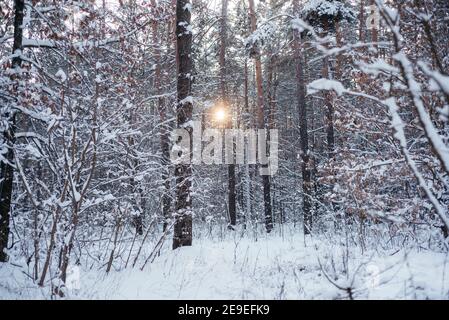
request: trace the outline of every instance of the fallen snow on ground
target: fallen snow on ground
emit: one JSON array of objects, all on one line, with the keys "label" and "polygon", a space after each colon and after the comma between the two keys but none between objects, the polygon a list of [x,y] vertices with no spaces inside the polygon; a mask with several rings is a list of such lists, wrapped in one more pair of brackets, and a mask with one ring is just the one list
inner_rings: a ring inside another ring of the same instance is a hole
[{"label": "fallen snow on ground", "polygon": [[[73,299],[347,299],[351,297],[355,299],[449,299],[449,254],[419,250],[363,251],[359,248],[351,247],[347,250],[344,244],[330,244],[323,240],[304,239],[302,235],[269,235],[255,240],[235,234],[223,240],[195,239],[194,246],[171,251],[168,245],[155,260],[140,271],[140,267],[111,271],[108,275],[102,270],[87,270],[83,267],[69,277],[69,290],[66,298]],[[14,299],[19,298],[36,299],[49,298],[49,287],[39,288],[30,279],[19,265],[0,264],[0,299]]]}]

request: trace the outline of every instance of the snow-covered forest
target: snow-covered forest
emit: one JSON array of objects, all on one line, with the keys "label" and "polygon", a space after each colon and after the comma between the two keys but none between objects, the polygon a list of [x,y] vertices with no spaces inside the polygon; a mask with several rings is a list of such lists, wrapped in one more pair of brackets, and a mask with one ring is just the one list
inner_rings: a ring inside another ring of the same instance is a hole
[{"label": "snow-covered forest", "polygon": [[0,299],[449,299],[449,1],[443,0],[6,0],[0,2]]}]

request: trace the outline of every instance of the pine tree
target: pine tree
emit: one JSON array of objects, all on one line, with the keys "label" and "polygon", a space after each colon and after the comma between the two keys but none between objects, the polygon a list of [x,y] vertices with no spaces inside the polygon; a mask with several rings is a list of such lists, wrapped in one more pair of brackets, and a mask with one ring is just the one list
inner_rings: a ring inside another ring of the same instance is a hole
[{"label": "pine tree", "polygon": [[[191,47],[192,43],[191,18],[191,4],[189,0],[178,0],[176,4],[176,22],[177,56],[177,119],[178,127],[188,130],[192,138],[192,126],[188,124],[192,117],[191,85],[192,79],[192,51]],[[177,164],[175,168],[177,199],[175,217],[173,245],[173,249],[192,245],[192,200],[191,196],[192,174],[192,169],[190,164]]]}]

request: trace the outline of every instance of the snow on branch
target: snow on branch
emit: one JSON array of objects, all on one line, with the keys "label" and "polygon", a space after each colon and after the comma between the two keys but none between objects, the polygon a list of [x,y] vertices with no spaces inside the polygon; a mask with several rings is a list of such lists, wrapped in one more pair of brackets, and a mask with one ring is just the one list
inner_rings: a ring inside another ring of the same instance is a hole
[{"label": "snow on branch", "polygon": [[417,63],[419,67],[431,80],[430,87],[434,90],[436,91],[441,90],[446,96],[448,105],[449,103],[449,76],[444,75],[437,71],[434,71],[429,68],[427,64],[421,61]]},{"label": "snow on branch", "polygon": [[307,91],[309,95],[317,93],[319,91],[323,90],[330,91],[334,91],[336,92],[338,96],[340,96],[347,92],[347,91],[341,83],[341,82],[335,80],[331,80],[322,78],[314,81],[310,83],[307,87]]},{"label": "snow on branch", "polygon": [[259,28],[245,39],[245,45],[247,52],[249,52],[251,57],[254,56],[259,55],[261,50],[273,37],[276,30],[276,27],[274,23],[270,21],[260,24]]},{"label": "snow on branch", "polygon": [[340,21],[346,21],[351,22],[356,20],[357,15],[355,11],[346,3],[342,1],[338,0],[309,0],[305,5],[303,9],[303,13],[307,21],[313,26],[325,29],[333,29],[336,27],[336,23]]},{"label": "snow on branch", "polygon": [[24,38],[22,42],[22,46],[25,47],[37,47],[54,48],[56,47],[56,43],[54,41],[48,40],[36,39],[32,39]]},{"label": "snow on branch", "polygon": [[427,197],[432,204],[445,226],[449,229],[449,219],[447,216],[447,212],[441,205],[438,200],[430,189],[425,180],[423,176],[420,172],[415,162],[410,155],[407,145],[407,141],[405,135],[404,128],[404,124],[398,112],[398,107],[396,103],[395,98],[389,98],[383,102],[388,106],[391,119],[391,123],[392,127],[395,131],[394,137],[399,141],[401,150],[406,160],[408,165],[414,174],[418,181],[420,186],[424,191]]},{"label": "snow on branch", "polygon": [[438,133],[433,123],[429,114],[426,110],[423,100],[421,96],[422,93],[420,84],[416,80],[413,73],[413,67],[410,61],[403,52],[399,52],[392,57],[399,62],[402,68],[406,82],[407,82],[408,90],[412,98],[414,104],[418,112],[419,118],[422,124],[427,137],[429,140],[435,152],[442,164],[446,172],[449,173],[449,150]]}]

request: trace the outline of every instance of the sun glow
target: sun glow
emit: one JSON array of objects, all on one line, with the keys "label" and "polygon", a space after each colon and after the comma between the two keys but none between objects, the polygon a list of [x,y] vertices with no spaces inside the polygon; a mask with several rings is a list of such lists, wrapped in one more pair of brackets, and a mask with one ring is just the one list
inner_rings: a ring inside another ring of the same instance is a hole
[{"label": "sun glow", "polygon": [[215,120],[219,122],[223,122],[226,118],[226,113],[224,109],[220,108],[219,109],[215,111]]}]

